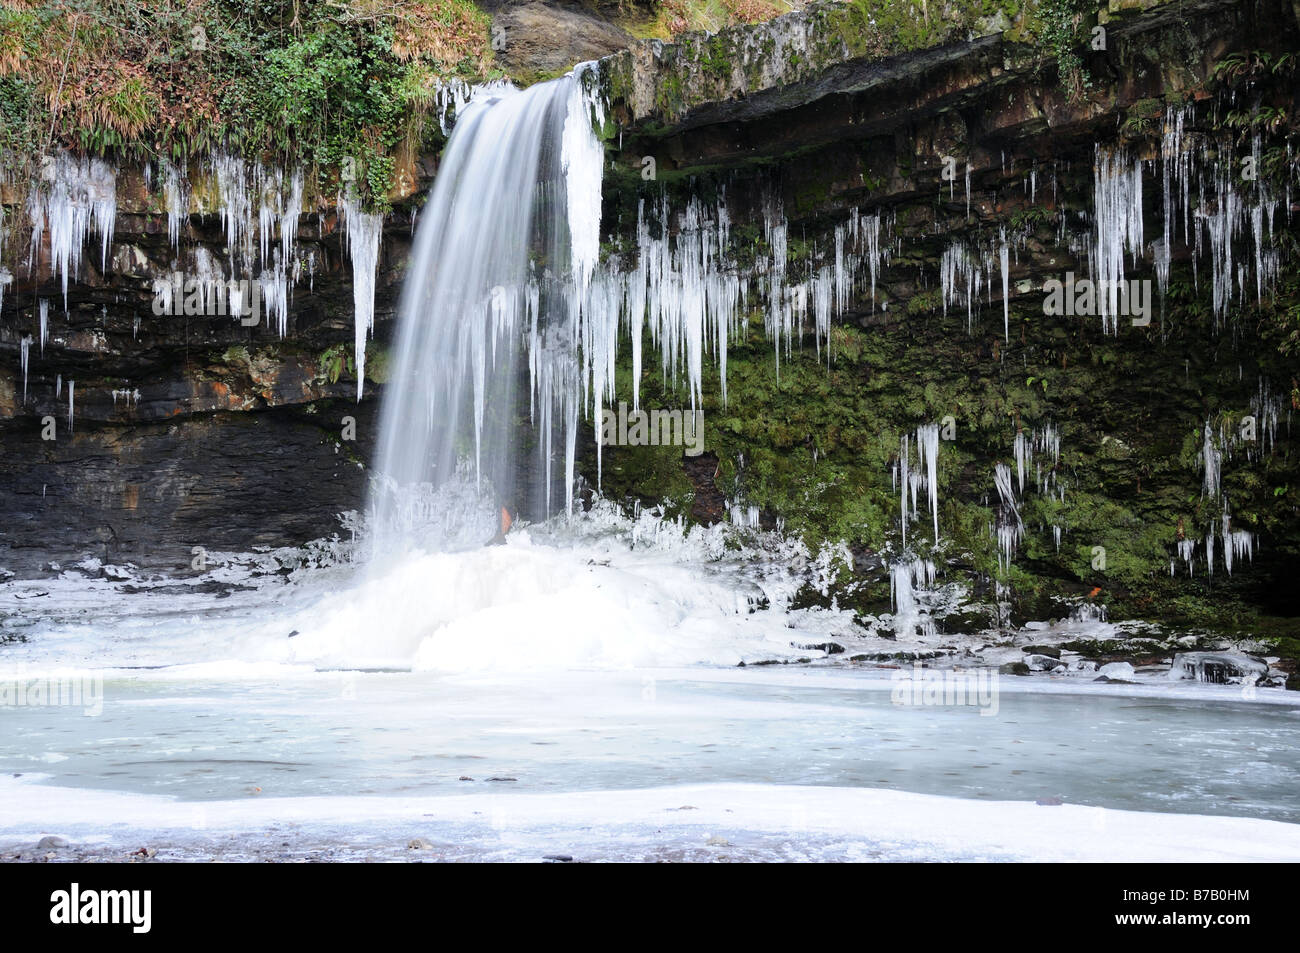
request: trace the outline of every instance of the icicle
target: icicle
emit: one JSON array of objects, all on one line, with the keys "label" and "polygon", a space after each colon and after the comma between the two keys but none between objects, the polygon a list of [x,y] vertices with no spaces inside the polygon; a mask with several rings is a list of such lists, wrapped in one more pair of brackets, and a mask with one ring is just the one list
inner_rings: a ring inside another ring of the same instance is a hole
[{"label": "icicle", "polygon": [[1017,547],[1023,531],[1023,524],[1019,511],[1011,476],[1010,467],[998,462],[995,467],[995,485],[1001,501],[1001,508],[996,528],[996,534],[999,551],[999,566],[1004,569],[1010,566],[1013,553]]},{"label": "icicle", "polygon": [[906,550],[908,518],[908,497],[911,480],[909,465],[909,437],[905,434],[900,447],[899,462],[901,501],[900,505],[902,544],[904,550]]},{"label": "icicle", "polygon": [[1000,232],[999,255],[1004,311],[1004,340],[1009,341],[1009,249],[1004,228]]},{"label": "icicle", "polygon": [[363,396],[366,338],[373,328],[375,286],[383,219],[382,213],[362,213],[356,197],[340,196],[338,203],[340,224],[346,235],[346,246],[353,268],[354,330],[354,355],[357,377],[357,401]]},{"label": "icicle", "polygon": [[20,339],[20,365],[23,378],[23,403],[26,403],[27,393],[28,370],[29,358],[29,352],[32,339],[28,334]]},{"label": "icicle", "polygon": [[939,427],[936,423],[918,426],[916,435],[918,451],[918,464],[925,468],[925,482],[928,489],[930,505],[932,512],[935,546],[939,544],[937,459],[939,447]]},{"label": "icicle", "polygon": [[1096,148],[1094,179],[1094,252],[1090,261],[1092,278],[1098,287],[1098,307],[1103,319],[1103,330],[1118,333],[1118,296],[1120,285],[1124,280],[1124,252],[1130,252],[1135,263],[1143,247],[1141,160],[1130,160],[1122,150],[1113,154],[1105,151],[1099,144]]},{"label": "icicle", "polygon": [[915,637],[919,626],[924,635],[933,634],[933,623],[922,617],[917,602],[917,592],[932,587],[936,574],[935,564],[930,560],[911,559],[894,561],[890,566],[891,598],[894,608],[894,637]]},{"label": "icicle", "polygon": [[1212,498],[1218,497],[1220,490],[1220,475],[1222,455],[1218,448],[1214,444],[1212,430],[1208,419],[1204,426],[1204,435],[1200,458],[1201,466],[1204,470],[1203,489],[1203,495]]},{"label": "icicle", "polygon": [[1015,459],[1019,489],[1023,495],[1025,482],[1025,474],[1028,465],[1032,460],[1032,450],[1023,431],[1018,431],[1015,435],[1013,445],[1013,455]]},{"label": "icicle", "polygon": [[185,183],[179,170],[166,159],[162,160],[164,202],[167,210],[169,242],[174,249],[179,249],[181,227],[188,217],[188,196]]}]

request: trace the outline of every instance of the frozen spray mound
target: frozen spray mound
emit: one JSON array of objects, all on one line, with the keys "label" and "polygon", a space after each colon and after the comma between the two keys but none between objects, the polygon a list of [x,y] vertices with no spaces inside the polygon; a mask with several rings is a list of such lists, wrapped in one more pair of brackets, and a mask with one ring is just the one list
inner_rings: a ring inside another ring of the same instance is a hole
[{"label": "frozen spray mound", "polygon": [[599,501],[590,513],[551,521],[510,535],[508,544],[450,552],[410,552],[390,562],[371,566],[354,588],[329,595],[291,620],[297,634],[287,660],[325,667],[385,667],[454,672],[507,671],[585,667],[615,668],[705,663],[734,665],[743,660],[792,656],[794,615],[784,608],[805,580],[829,569],[809,563],[804,546],[775,534],[744,533],[725,525],[689,528],[646,511],[627,519],[611,505]]},{"label": "frozen spray mound", "polygon": [[648,666],[704,662],[735,664],[747,655],[790,651],[788,636],[777,643],[766,637],[771,627],[755,624],[744,591],[722,577],[708,578],[697,567],[651,558],[611,560],[586,545],[563,550],[536,544],[523,535],[505,545],[457,553],[413,553],[391,566],[386,574],[369,578],[356,590],[330,597],[311,613],[315,621],[298,619],[301,634],[292,640],[291,659],[326,667],[389,667],[458,672],[551,668]]}]

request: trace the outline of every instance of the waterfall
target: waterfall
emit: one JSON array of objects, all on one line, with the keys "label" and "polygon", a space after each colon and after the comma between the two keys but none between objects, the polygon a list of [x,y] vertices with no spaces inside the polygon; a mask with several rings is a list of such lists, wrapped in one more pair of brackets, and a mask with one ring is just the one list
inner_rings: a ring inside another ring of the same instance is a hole
[{"label": "waterfall", "polygon": [[[564,506],[572,510],[577,426],[585,385],[612,389],[612,363],[585,378],[578,355],[609,354],[607,327],[581,323],[582,309],[599,251],[601,148],[592,127],[589,65],[563,77],[522,90],[498,82],[477,88],[460,113],[420,220],[401,303],[389,385],[382,411],[370,510],[378,546],[390,546],[394,537],[415,533],[421,545],[455,546],[481,542],[495,527],[495,504],[513,503],[549,515],[554,504],[555,439],[564,438]],[[542,478],[529,480],[518,429],[530,417],[537,431]],[[529,401],[517,407],[522,373],[529,375]]]}]

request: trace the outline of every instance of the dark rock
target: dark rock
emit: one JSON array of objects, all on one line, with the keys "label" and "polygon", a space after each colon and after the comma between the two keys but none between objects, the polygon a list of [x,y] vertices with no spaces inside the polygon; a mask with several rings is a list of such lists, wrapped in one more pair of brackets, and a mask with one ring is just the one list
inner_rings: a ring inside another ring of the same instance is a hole
[{"label": "dark rock", "polygon": [[806,644],[800,644],[792,643],[793,647],[803,650],[814,650],[821,651],[829,655],[842,654],[845,650],[843,646],[833,642],[824,642],[826,643]]},{"label": "dark rock", "polygon": [[1057,659],[1049,656],[1037,654],[1033,654],[1026,657],[1023,663],[1027,664],[1031,671],[1051,671],[1060,668],[1064,668],[1066,664]]},{"label": "dark rock", "polygon": [[[367,472],[354,462],[354,455],[369,460],[375,436],[376,401],[305,412],[293,408],[241,414],[227,412],[184,419],[176,423],[139,423],[127,428],[85,425],[53,442],[41,441],[36,430],[14,425],[0,428],[0,483],[8,489],[0,498],[0,562],[30,578],[55,554],[67,563],[89,555],[115,565],[129,561],[141,567],[191,574],[195,550],[245,552],[255,545],[288,546],[341,532],[338,513],[364,508]],[[332,427],[345,412],[358,420],[358,442],[347,453],[337,452]]]},{"label": "dark rock", "polygon": [[1056,646],[1034,645],[1021,647],[1022,652],[1029,654],[1034,654],[1046,656],[1059,660],[1061,655],[1061,649]]},{"label": "dark rock", "polygon": [[626,47],[633,37],[605,17],[599,10],[586,4],[536,0],[489,0],[484,5],[493,15],[493,32],[504,44],[497,52],[497,60],[514,76],[528,82],[560,75],[578,63],[598,59]]}]

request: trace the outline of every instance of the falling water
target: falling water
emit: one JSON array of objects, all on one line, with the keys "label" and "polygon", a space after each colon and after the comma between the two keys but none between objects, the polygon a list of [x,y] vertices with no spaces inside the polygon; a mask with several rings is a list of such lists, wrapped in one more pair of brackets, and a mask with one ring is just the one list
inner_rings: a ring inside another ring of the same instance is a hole
[{"label": "falling water", "polygon": [[[378,544],[391,545],[394,536],[416,533],[421,544],[455,545],[471,542],[492,522],[493,499],[547,513],[552,506],[554,441],[558,432],[564,439],[564,500],[572,508],[574,451],[579,411],[580,306],[597,261],[602,156],[592,126],[586,67],[522,91],[501,83],[478,88],[459,116],[421,219],[401,300],[394,363],[383,410],[371,507]],[[531,417],[538,433],[543,479],[530,481],[518,448],[521,417]],[[455,514],[420,503],[448,493],[456,497]],[[518,407],[519,377],[526,369],[530,378],[530,402]],[[439,511],[442,525],[435,531],[427,517]],[[526,343],[528,362],[519,360]]]}]

